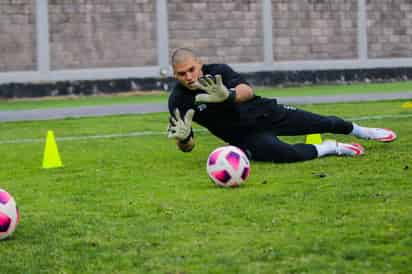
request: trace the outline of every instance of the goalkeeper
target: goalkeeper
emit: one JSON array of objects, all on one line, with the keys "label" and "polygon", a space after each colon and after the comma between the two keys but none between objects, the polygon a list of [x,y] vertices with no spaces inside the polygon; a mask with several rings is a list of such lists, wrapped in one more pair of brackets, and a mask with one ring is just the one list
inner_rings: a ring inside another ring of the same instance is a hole
[{"label": "goalkeeper", "polygon": [[369,139],[382,142],[388,142],[396,140],[396,134],[388,129],[363,127],[335,116],[324,116],[297,109],[291,106],[278,104],[276,99],[269,99],[255,95],[252,88],[240,75],[225,64],[203,64],[191,50],[186,48],[179,48],[173,52],[171,60],[175,77],[178,81],[169,98],[168,107],[171,115],[168,130],[168,137],[176,139],[178,148],[185,152],[191,151],[195,144],[192,128],[192,121],[204,126],[213,134],[228,143],[244,150],[250,159],[258,161],[285,162],[294,162],[308,160],[329,155],[357,156],[364,153],[364,148],[359,144],[343,143],[329,140],[319,144],[289,144],[280,140],[278,136],[290,136],[320,133],[349,134],[362,139]]}]

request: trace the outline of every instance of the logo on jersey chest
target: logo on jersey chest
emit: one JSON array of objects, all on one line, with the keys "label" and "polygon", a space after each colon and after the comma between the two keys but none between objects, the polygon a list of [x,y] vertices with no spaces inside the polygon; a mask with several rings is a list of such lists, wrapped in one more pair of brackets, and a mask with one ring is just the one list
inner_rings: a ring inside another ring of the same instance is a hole
[{"label": "logo on jersey chest", "polygon": [[200,112],[205,110],[207,107],[207,105],[205,104],[201,104],[196,107],[199,112],[200,110]]},{"label": "logo on jersey chest", "polygon": [[285,109],[294,111],[297,110],[295,107],[288,105],[283,105],[284,110]]}]

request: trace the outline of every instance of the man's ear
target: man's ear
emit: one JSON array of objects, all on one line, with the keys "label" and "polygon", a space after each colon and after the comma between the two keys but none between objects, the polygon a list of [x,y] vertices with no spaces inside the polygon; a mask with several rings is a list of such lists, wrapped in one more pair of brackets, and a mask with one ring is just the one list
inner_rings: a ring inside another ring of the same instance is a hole
[{"label": "man's ear", "polygon": [[177,75],[175,70],[173,66],[172,69],[172,74],[174,78],[177,78]]},{"label": "man's ear", "polygon": [[201,58],[196,58],[196,63],[200,71],[200,76],[204,74],[202,72],[203,62],[199,59]]}]

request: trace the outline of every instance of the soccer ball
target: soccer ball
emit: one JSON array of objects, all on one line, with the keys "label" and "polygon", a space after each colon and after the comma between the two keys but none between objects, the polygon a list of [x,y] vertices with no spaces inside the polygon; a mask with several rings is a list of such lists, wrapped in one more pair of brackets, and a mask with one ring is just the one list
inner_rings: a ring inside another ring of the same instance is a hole
[{"label": "soccer ball", "polygon": [[244,152],[240,149],[234,146],[224,146],[218,148],[211,152],[208,158],[206,166],[207,166],[207,172],[209,176],[213,181],[217,185],[223,187],[236,187],[244,183],[250,174],[250,164],[248,159]]},{"label": "soccer ball", "polygon": [[14,198],[6,191],[0,188],[0,240],[4,239],[10,236],[15,230],[18,223],[19,218],[19,214]]}]

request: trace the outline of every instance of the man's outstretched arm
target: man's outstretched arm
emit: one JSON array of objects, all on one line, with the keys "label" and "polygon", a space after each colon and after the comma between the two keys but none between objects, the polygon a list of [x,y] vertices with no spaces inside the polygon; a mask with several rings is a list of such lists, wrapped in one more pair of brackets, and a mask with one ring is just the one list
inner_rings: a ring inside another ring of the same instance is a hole
[{"label": "man's outstretched arm", "polygon": [[192,132],[192,126],[191,128],[193,117],[195,112],[193,109],[189,109],[184,116],[184,118],[181,117],[179,109],[175,109],[174,116],[170,118],[168,129],[168,138],[175,138],[177,142],[177,145],[180,150],[184,152],[189,152],[193,149],[194,145],[193,133]]}]

